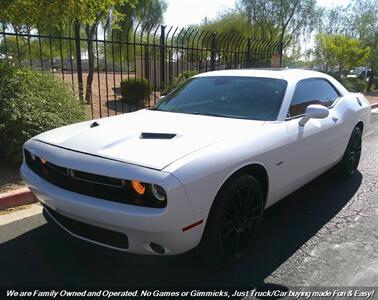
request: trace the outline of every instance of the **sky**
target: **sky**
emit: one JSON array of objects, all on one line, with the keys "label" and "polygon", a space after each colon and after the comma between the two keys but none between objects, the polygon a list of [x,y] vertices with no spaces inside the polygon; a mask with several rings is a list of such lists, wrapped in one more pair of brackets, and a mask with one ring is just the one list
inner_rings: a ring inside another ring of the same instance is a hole
[{"label": "sky", "polygon": [[[168,7],[166,12],[164,16],[164,23],[169,26],[176,26],[183,27],[192,24],[198,24],[207,17],[210,20],[214,18],[221,12],[228,9],[235,7],[235,0],[166,0]],[[349,0],[317,0],[317,2],[320,6],[329,7],[340,5],[344,6],[348,4]]]},{"label": "sky", "polygon": [[235,7],[235,0],[166,0],[168,7],[166,12],[164,16],[165,24],[171,26],[178,26],[183,27],[190,24],[198,24],[207,17],[209,20],[214,18],[223,10]]}]

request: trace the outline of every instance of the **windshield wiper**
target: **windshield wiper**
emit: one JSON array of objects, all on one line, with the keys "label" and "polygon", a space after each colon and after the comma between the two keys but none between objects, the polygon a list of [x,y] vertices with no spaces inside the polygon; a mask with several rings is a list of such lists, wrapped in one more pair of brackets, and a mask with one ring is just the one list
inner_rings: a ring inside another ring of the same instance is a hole
[{"label": "windshield wiper", "polygon": [[181,113],[187,114],[200,115],[207,116],[220,117],[237,119],[249,119],[249,118],[237,116],[224,115],[220,114],[213,113],[207,112],[189,112],[177,111],[163,110],[157,107],[151,107],[153,108],[149,108],[149,110],[164,111],[164,112]]},{"label": "windshield wiper", "polygon": [[157,107],[152,107],[150,108],[149,109],[149,110],[162,111],[163,111],[163,110]]},{"label": "windshield wiper", "polygon": [[199,115],[208,116],[221,117],[230,118],[234,118],[233,116],[229,116],[220,114],[205,112],[188,112],[188,114],[192,114]]}]

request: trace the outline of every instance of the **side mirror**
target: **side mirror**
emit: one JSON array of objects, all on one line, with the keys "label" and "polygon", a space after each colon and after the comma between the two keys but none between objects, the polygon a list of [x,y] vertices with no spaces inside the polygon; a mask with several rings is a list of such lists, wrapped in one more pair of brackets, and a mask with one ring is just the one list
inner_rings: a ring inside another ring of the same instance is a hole
[{"label": "side mirror", "polygon": [[329,115],[329,111],[328,108],[322,105],[318,104],[312,104],[308,106],[307,105],[303,118],[299,121],[299,125],[302,126],[303,126],[307,123],[310,118],[314,118],[319,119],[325,118]]}]

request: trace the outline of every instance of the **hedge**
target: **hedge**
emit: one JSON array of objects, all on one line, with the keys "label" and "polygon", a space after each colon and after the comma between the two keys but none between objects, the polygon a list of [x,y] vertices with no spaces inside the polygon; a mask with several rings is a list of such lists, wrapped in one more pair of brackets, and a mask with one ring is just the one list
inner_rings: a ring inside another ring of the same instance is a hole
[{"label": "hedge", "polygon": [[86,119],[85,109],[72,94],[71,90],[60,80],[55,79],[49,74],[33,71],[8,65],[0,62],[0,159],[4,158],[11,162],[20,162],[22,158],[22,153],[21,149],[24,142],[30,138],[42,132],[58,127]]},{"label": "hedge", "polygon": [[122,100],[129,104],[143,107],[146,103],[150,96],[152,92],[152,86],[149,80],[142,78],[132,78],[130,79],[126,79],[121,82],[121,88]]},{"label": "hedge", "polygon": [[195,71],[189,71],[182,73],[169,84],[163,92],[163,94],[167,94],[171,92],[171,91],[175,89],[186,81],[190,78],[196,75],[198,73]]},{"label": "hedge", "polygon": [[367,82],[361,79],[355,78],[342,78],[340,81],[348,91],[353,92],[365,92],[367,88]]}]

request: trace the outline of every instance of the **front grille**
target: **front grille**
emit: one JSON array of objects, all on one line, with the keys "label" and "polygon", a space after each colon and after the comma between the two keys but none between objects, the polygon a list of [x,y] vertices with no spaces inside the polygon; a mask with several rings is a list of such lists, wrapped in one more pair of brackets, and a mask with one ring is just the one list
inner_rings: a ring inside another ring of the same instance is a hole
[{"label": "front grille", "polygon": [[36,174],[52,184],[66,190],[81,194],[115,202],[147,207],[154,207],[159,208],[164,207],[167,203],[160,203],[152,201],[148,201],[147,197],[143,198],[136,194],[131,185],[130,181],[121,179],[94,174],[58,166],[39,157],[32,155],[29,151],[25,150],[25,161],[28,167]]},{"label": "front grille", "polygon": [[72,233],[84,238],[107,245],[123,249],[127,249],[129,246],[128,238],[125,234],[118,232],[102,228],[85,223],[78,221],[62,215],[46,206],[44,207],[52,216],[57,221],[65,228]]}]

